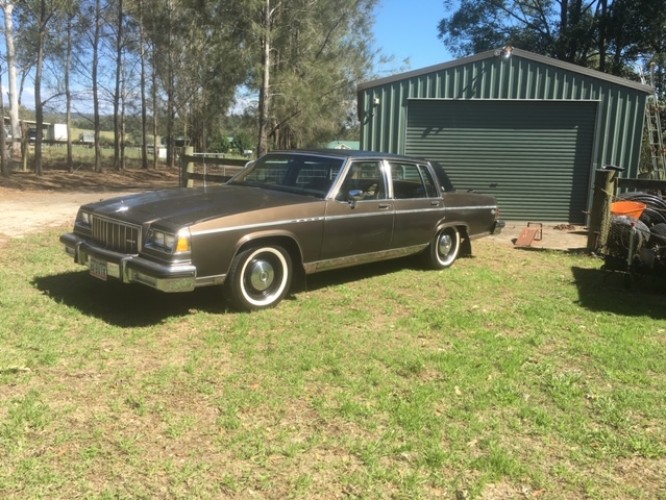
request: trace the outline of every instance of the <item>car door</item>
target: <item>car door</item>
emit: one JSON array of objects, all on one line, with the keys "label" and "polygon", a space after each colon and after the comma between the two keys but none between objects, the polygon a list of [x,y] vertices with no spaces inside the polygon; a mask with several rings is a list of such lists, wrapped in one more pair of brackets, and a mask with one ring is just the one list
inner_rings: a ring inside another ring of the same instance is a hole
[{"label": "car door", "polygon": [[[372,254],[388,250],[391,246],[393,227],[393,203],[388,196],[386,172],[382,162],[378,160],[353,162],[349,167],[334,199],[327,200],[322,247],[322,260],[352,259],[357,263],[373,260]],[[321,268],[334,267],[343,263],[335,262],[326,264],[322,263]]]},{"label": "car door", "polygon": [[427,165],[402,161],[393,161],[389,161],[395,213],[393,248],[405,248],[420,245],[427,244],[433,236],[434,229],[444,217],[444,205],[431,172]]}]

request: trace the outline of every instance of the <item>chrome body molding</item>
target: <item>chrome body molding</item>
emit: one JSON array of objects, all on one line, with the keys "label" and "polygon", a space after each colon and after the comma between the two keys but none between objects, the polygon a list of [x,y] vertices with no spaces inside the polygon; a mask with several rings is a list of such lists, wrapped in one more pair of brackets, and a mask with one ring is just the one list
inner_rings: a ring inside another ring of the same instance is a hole
[{"label": "chrome body molding", "polygon": [[404,257],[418,253],[424,250],[429,244],[424,244],[401,248],[348,256],[312,262],[303,264],[306,274],[311,274],[323,271],[347,267],[351,267],[363,264]]},{"label": "chrome body molding", "polygon": [[[290,225],[317,222],[330,221],[342,219],[347,220],[357,218],[365,218],[370,217],[383,216],[384,212],[366,213],[348,214],[329,216],[281,220],[252,224],[228,226],[213,229],[195,230],[192,231],[192,236],[197,236],[238,231],[247,231],[261,229],[268,229],[272,227],[284,227]],[[483,206],[455,207],[439,206],[427,209],[395,210],[391,207],[387,206],[386,208],[391,210],[397,215],[401,214],[418,213],[439,212],[455,210],[486,209],[496,209],[496,206]],[[341,205],[348,205],[348,203],[341,203]]]},{"label": "chrome body molding", "polygon": [[415,209],[395,209],[391,206],[387,206],[383,208],[386,211],[376,212],[365,212],[327,216],[323,219],[326,221],[347,220],[372,217],[385,216],[387,211],[397,215],[417,213],[419,214],[430,213],[445,212],[445,207],[436,207],[424,209],[423,208]]},{"label": "chrome body molding", "polygon": [[225,281],[227,276],[225,273],[220,275],[200,277],[196,277],[196,287],[211,286],[222,285]]},{"label": "chrome body molding", "polygon": [[474,205],[476,206],[447,206],[443,207],[444,209],[448,211],[459,210],[497,210],[498,206],[496,205],[490,205],[478,206]]},{"label": "chrome body molding", "polygon": [[324,220],[324,217],[313,217],[311,218],[305,218],[285,220],[280,220],[276,221],[251,224],[230,226],[215,228],[214,229],[192,230],[192,236],[198,236],[237,231],[245,231],[261,229],[268,229],[274,227],[283,227],[289,225],[316,222],[320,222]]}]

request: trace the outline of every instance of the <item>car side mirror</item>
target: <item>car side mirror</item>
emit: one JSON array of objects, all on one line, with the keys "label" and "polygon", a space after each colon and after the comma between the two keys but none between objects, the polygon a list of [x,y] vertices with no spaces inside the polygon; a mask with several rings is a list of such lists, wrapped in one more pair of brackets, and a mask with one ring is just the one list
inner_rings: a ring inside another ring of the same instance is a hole
[{"label": "car side mirror", "polygon": [[347,198],[352,208],[355,208],[357,202],[363,200],[365,196],[363,190],[359,189],[352,189],[348,191]]}]

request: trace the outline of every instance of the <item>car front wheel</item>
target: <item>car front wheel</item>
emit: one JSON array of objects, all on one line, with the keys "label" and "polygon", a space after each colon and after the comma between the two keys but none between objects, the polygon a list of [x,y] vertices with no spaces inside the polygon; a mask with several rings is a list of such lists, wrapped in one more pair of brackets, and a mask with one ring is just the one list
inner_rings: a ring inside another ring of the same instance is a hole
[{"label": "car front wheel", "polygon": [[246,311],[257,310],[272,307],[281,301],[289,290],[292,278],[292,263],[289,253],[280,246],[262,246],[247,249],[239,253],[234,259],[227,280],[227,289],[231,300],[236,309]]},{"label": "car front wheel", "polygon": [[454,227],[448,227],[439,231],[424,254],[426,264],[433,269],[443,269],[451,266],[456,259],[459,253],[461,245],[461,238],[459,230]]}]

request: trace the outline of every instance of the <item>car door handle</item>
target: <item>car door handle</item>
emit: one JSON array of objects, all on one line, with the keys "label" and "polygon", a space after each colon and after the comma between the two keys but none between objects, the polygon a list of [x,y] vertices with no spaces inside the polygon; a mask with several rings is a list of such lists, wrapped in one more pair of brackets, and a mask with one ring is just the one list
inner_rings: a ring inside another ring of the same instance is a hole
[{"label": "car door handle", "polygon": [[391,205],[387,203],[380,203],[378,207],[380,209],[389,209]]},{"label": "car door handle", "polygon": [[430,202],[431,206],[440,206],[440,202],[435,200]]}]

